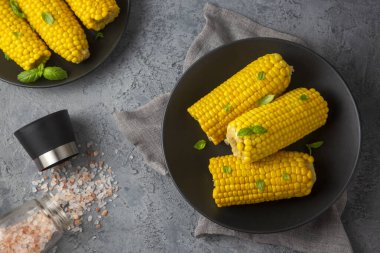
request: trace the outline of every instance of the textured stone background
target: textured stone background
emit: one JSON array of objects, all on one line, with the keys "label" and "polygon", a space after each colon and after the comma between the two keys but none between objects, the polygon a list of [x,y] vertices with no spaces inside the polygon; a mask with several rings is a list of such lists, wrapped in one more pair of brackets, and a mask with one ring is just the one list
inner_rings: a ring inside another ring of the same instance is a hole
[{"label": "textured stone background", "polygon": [[[132,0],[132,9],[128,28],[120,44],[112,55],[98,70],[77,82],[66,86],[50,89],[26,89],[16,87],[0,82],[0,197],[0,215],[34,196],[31,192],[30,181],[37,174],[34,166],[13,136],[14,130],[36,118],[60,109],[68,108],[73,118],[80,142],[95,141],[105,153],[105,158],[114,169],[121,187],[120,198],[115,202],[117,207],[110,210],[111,214],[101,232],[97,233],[94,228],[85,226],[85,231],[79,235],[67,236],[58,244],[58,252],[167,252],[293,252],[283,248],[258,244],[233,238],[216,236],[197,239],[192,235],[198,215],[180,196],[169,177],[161,177],[143,164],[141,158],[132,145],[126,142],[117,129],[111,113],[116,110],[128,110],[143,104],[161,93],[170,91],[180,76],[182,65],[187,49],[204,24],[202,13],[205,0]],[[380,2],[376,0],[348,1],[247,0],[241,1],[220,0],[213,3],[237,11],[266,26],[298,36],[306,41],[310,47],[325,57],[336,67],[346,80],[358,104],[362,122],[363,138],[362,153],[355,176],[349,188],[349,201],[342,217],[355,252],[380,252],[379,234],[380,230],[380,184],[378,128],[380,124],[379,105],[376,100],[380,90],[379,52],[380,38]],[[89,240],[95,233],[98,240]]]}]

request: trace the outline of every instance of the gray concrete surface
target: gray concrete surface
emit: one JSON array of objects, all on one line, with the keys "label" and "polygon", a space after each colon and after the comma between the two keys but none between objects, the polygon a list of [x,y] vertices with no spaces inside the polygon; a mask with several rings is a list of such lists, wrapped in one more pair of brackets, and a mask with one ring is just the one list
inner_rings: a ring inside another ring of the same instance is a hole
[{"label": "gray concrete surface", "polygon": [[[254,242],[219,236],[196,239],[192,234],[198,215],[180,196],[169,177],[162,177],[143,164],[141,157],[118,131],[111,113],[116,110],[128,110],[143,104],[161,93],[170,91],[180,76],[183,59],[191,42],[200,31],[204,23],[202,12],[205,0],[132,0],[132,9],[128,28],[120,44],[112,55],[97,71],[70,85],[51,89],[26,89],[0,83],[0,215],[34,196],[30,190],[30,181],[37,173],[34,166],[13,136],[13,132],[24,124],[36,118],[59,109],[68,108],[73,118],[80,142],[85,143],[91,140],[98,143],[110,165],[114,167],[122,189],[115,208],[110,208],[111,215],[107,220],[104,228],[98,234],[92,227],[85,227],[85,231],[78,235],[66,236],[59,242],[57,252],[116,252],[293,252],[280,247],[254,244]],[[264,25],[302,38],[316,51],[328,59],[345,78],[358,104],[362,122],[363,138],[362,152],[355,176],[349,188],[349,199],[343,217],[345,227],[356,252],[380,252],[379,234],[380,230],[380,164],[378,130],[380,123],[378,96],[380,92],[379,50],[380,40],[380,2],[376,0],[319,1],[283,0],[274,1],[260,0],[221,0],[212,2],[239,12]],[[89,240],[96,233],[97,240]]]}]

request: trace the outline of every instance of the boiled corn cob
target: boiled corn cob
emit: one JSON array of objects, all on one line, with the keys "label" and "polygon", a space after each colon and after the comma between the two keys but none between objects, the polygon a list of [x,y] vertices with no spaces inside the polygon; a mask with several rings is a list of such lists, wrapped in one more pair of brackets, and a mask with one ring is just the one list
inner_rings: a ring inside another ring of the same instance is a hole
[{"label": "boiled corn cob", "polygon": [[25,14],[28,21],[51,49],[66,60],[75,63],[79,63],[88,58],[90,54],[87,40],[84,31],[72,12],[63,0],[17,0],[18,3],[21,9]]},{"label": "boiled corn cob", "polygon": [[97,31],[103,29],[106,25],[110,23],[119,15],[120,9],[117,4],[115,0],[65,0],[69,5],[76,15],[88,29],[91,29]]},{"label": "boiled corn cob", "polygon": [[15,15],[11,8],[9,0],[0,0],[0,12],[1,16],[0,21],[0,49],[14,61],[25,70],[28,70],[36,67],[42,63],[44,63],[49,59],[51,54],[47,47],[25,20]]},{"label": "boiled corn cob", "polygon": [[326,123],[328,112],[328,107],[327,103],[319,93],[314,89],[299,88],[285,94],[277,99],[273,102],[264,106],[253,109],[240,116],[228,124],[227,133],[227,140],[231,146],[234,155],[240,158],[245,162],[254,162],[274,153],[283,148],[293,143],[322,126]]},{"label": "boiled corn cob", "polygon": [[209,169],[213,178],[214,184],[213,197],[218,207],[246,204],[250,204],[289,198],[306,196],[310,193],[316,178],[313,165],[313,157],[307,154],[296,152],[281,151],[254,163],[244,163],[238,158],[232,155],[210,158]]},{"label": "boiled corn cob", "polygon": [[245,112],[257,106],[259,100],[268,95],[279,95],[288,87],[291,77],[292,67],[287,64],[279,54],[276,53],[263,56],[252,62],[245,67],[198,101],[189,108],[188,111],[192,117],[198,121],[201,127],[211,141],[216,145],[225,139],[227,127],[228,123]]}]

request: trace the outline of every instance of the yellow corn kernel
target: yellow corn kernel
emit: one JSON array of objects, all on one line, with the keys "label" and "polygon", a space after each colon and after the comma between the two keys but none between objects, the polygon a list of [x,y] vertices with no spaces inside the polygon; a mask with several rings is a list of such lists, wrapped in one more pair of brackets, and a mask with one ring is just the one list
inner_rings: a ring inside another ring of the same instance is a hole
[{"label": "yellow corn kernel", "polygon": [[[301,197],[310,194],[311,190],[316,179],[313,165],[308,158],[310,156],[303,153],[297,152],[280,151],[257,162],[251,163],[244,163],[238,158],[232,155],[211,158],[209,164],[209,170],[212,175],[214,183],[213,197],[217,206],[219,207],[244,204],[252,204],[266,201],[270,201],[295,197]],[[302,183],[296,180],[299,175],[286,172],[286,164],[295,160],[298,159],[297,165],[301,168],[300,172],[302,176]],[[231,170],[224,170],[225,166],[231,167]],[[309,173],[313,174],[311,178],[306,177]]]},{"label": "yellow corn kernel", "polygon": [[86,28],[98,31],[104,28],[108,24],[114,21],[114,19],[120,14],[120,9],[115,0],[65,0],[78,18],[81,20]]},{"label": "yellow corn kernel", "polygon": [[87,40],[84,31],[77,20],[74,14],[63,0],[17,0],[18,3],[21,9],[24,13],[29,23],[34,27],[36,31],[49,47],[51,49],[66,60],[75,63],[79,63],[88,58],[90,54]]},{"label": "yellow corn kernel", "polygon": [[[253,109],[245,113],[228,124],[227,131],[227,140],[230,144],[234,155],[241,158],[244,161],[249,161],[254,162],[274,153],[283,148],[297,141],[325,124],[328,116],[328,107],[327,103],[319,93],[314,89],[298,88],[283,95],[270,104]],[[290,163],[291,168],[296,174],[300,174],[300,168],[296,167],[300,160],[292,160]],[[249,138],[250,143],[254,143],[248,150],[242,144],[247,142]],[[308,157],[308,158],[312,164],[314,158]],[[244,131],[248,129],[252,131]]]},{"label": "yellow corn kernel", "polygon": [[0,0],[0,12],[1,16],[0,21],[0,49],[21,67],[25,70],[28,70],[36,67],[42,63],[44,63],[49,59],[51,54],[47,47],[24,19],[17,16],[12,11],[9,0]]},{"label": "yellow corn kernel", "polygon": [[[282,58],[280,54],[268,54],[257,59],[249,64],[237,73],[225,81],[212,91],[188,108],[188,111],[193,118],[197,120],[203,130],[215,145],[225,139],[228,123],[245,112],[258,106],[258,101],[268,95],[279,95],[288,87],[291,77],[292,69]],[[280,75],[283,71],[284,75]]]}]

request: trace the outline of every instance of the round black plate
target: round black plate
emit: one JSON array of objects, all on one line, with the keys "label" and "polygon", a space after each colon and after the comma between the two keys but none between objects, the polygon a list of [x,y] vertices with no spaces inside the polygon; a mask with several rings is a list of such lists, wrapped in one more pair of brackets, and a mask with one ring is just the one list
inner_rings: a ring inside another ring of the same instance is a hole
[{"label": "round black plate", "polygon": [[78,64],[71,63],[66,61],[51,50],[52,55],[46,65],[49,66],[59,66],[68,71],[69,76],[67,79],[60,81],[50,81],[42,78],[34,83],[30,84],[23,84],[17,80],[17,75],[24,70],[12,61],[6,61],[1,52],[0,59],[0,79],[11,84],[24,87],[33,88],[45,88],[63,85],[74,81],[86,75],[98,67],[103,62],[104,62],[114,49],[120,40],[126,28],[129,16],[130,6],[130,0],[116,0],[120,8],[120,14],[115,20],[115,21],[106,26],[101,32],[104,34],[104,38],[96,40],[94,32],[89,30],[82,26],[86,33],[87,39],[89,43],[90,53],[90,57],[82,63]]},{"label": "round black plate", "polygon": [[[282,40],[269,38],[254,38],[238,41],[219,48],[211,52],[199,60],[185,72],[172,93],[166,112],[163,124],[163,147],[167,165],[171,175],[177,187],[185,199],[200,213],[211,220],[223,226],[237,230],[255,233],[266,233],[283,231],[297,227],[314,219],[331,206],[340,196],[347,186],[353,174],[359,155],[361,134],[358,112],[351,94],[344,81],[334,68],[320,56],[309,49],[297,44]],[[305,144],[321,140],[325,142],[322,147],[314,151],[317,180],[311,194],[306,197],[249,205],[217,208],[212,197],[213,184],[211,175],[208,170],[208,158],[232,153],[230,148],[223,143],[215,146],[209,141],[205,150],[199,151],[193,148],[194,143],[201,139],[207,139],[197,122],[186,112],[187,108],[222,82],[253,60],[265,54],[279,52],[289,64],[293,66],[295,70],[288,90],[300,87],[314,87],[322,94],[329,104],[330,111],[328,120],[325,126],[286,149],[307,152]]]}]

